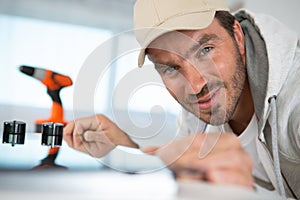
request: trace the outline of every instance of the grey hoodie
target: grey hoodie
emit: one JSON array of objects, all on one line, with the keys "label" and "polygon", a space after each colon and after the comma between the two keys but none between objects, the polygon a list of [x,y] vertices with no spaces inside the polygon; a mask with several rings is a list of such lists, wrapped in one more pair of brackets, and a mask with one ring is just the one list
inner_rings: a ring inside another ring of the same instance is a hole
[{"label": "grey hoodie", "polygon": [[[257,148],[260,159],[270,179],[273,186],[278,193],[284,196],[300,199],[300,95],[300,45],[297,33],[290,30],[274,18],[261,14],[257,15],[243,9],[235,14],[243,29],[245,36],[245,42],[247,57],[247,72],[255,107],[255,114],[258,120],[257,141]],[[179,123],[178,134],[182,136],[193,133],[205,131],[206,125],[197,119],[189,112],[183,110]]]}]

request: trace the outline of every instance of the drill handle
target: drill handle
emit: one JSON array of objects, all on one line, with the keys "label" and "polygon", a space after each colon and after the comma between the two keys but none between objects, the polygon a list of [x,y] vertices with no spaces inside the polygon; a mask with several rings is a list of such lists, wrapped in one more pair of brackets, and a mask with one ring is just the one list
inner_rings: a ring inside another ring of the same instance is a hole
[{"label": "drill handle", "polygon": [[60,92],[61,88],[54,90],[48,88],[47,90],[47,94],[51,97],[52,101],[57,103],[61,105],[62,105],[62,102],[60,96]]}]

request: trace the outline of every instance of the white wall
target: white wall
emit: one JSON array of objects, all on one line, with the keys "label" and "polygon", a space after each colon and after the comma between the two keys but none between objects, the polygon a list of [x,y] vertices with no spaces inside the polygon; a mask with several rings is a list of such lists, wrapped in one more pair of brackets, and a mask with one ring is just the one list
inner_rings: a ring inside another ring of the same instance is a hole
[{"label": "white wall", "polygon": [[[134,0],[71,0],[73,1],[65,0],[54,1],[44,0],[13,0],[15,1],[7,0],[0,0],[0,13],[10,14],[59,21],[92,26],[110,28],[118,30],[127,30],[132,28],[132,15]],[[300,16],[300,12],[298,11],[300,7],[300,0],[224,0],[230,8],[235,8],[241,6],[256,12],[261,12],[273,15],[274,16],[286,24],[300,33],[300,23],[296,23]]]},{"label": "white wall", "polygon": [[300,24],[298,20],[299,18],[300,20],[300,11],[299,13],[300,5],[300,1],[298,0],[225,0],[226,4],[227,2],[230,7],[236,7],[233,5],[242,5],[247,9],[253,12],[269,14],[273,16],[291,28],[298,32],[299,36],[300,34]]}]

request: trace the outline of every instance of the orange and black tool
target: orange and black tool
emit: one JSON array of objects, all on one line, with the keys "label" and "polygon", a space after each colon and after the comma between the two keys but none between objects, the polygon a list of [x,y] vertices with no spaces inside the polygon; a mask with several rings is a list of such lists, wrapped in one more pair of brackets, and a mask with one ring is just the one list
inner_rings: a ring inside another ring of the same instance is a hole
[{"label": "orange and black tool", "polygon": [[[42,82],[46,86],[48,95],[52,98],[52,106],[50,116],[48,119],[37,119],[35,122],[36,128],[36,132],[41,132],[42,126],[45,123],[49,122],[60,123],[64,125],[67,123],[64,119],[64,112],[60,96],[60,92],[62,88],[70,86],[73,84],[71,78],[67,76],[58,73],[50,70],[29,66],[22,65],[18,69],[25,74],[34,78]],[[59,147],[55,146],[56,147],[50,147],[48,155],[41,163],[48,163],[44,160],[50,158],[53,163],[59,151]]]},{"label": "orange and black tool", "polygon": [[50,70],[22,65],[24,66],[20,66],[20,71],[40,81],[46,86],[48,95],[51,97],[52,101],[52,107],[50,115],[51,116],[47,119],[38,119],[35,121],[36,125],[36,130],[37,132],[41,132],[41,128],[43,123],[48,122],[56,122],[65,124],[64,117],[64,112],[60,96],[59,94],[61,89],[65,87],[70,86],[72,85],[72,81],[70,77],[54,72]]}]

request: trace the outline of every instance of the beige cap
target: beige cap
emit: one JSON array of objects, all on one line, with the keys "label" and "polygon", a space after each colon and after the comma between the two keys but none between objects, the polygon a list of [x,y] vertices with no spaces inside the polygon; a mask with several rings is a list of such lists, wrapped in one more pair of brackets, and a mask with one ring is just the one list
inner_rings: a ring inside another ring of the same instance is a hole
[{"label": "beige cap", "polygon": [[167,32],[178,30],[192,30],[201,29],[207,27],[212,21],[214,17],[216,11],[221,10],[229,11],[228,7],[225,5],[224,0],[137,0],[134,7],[134,25],[135,33],[137,40],[140,44],[142,48],[139,55],[138,60],[138,66],[140,67],[144,64],[145,56],[145,50],[150,43],[158,37]]}]

